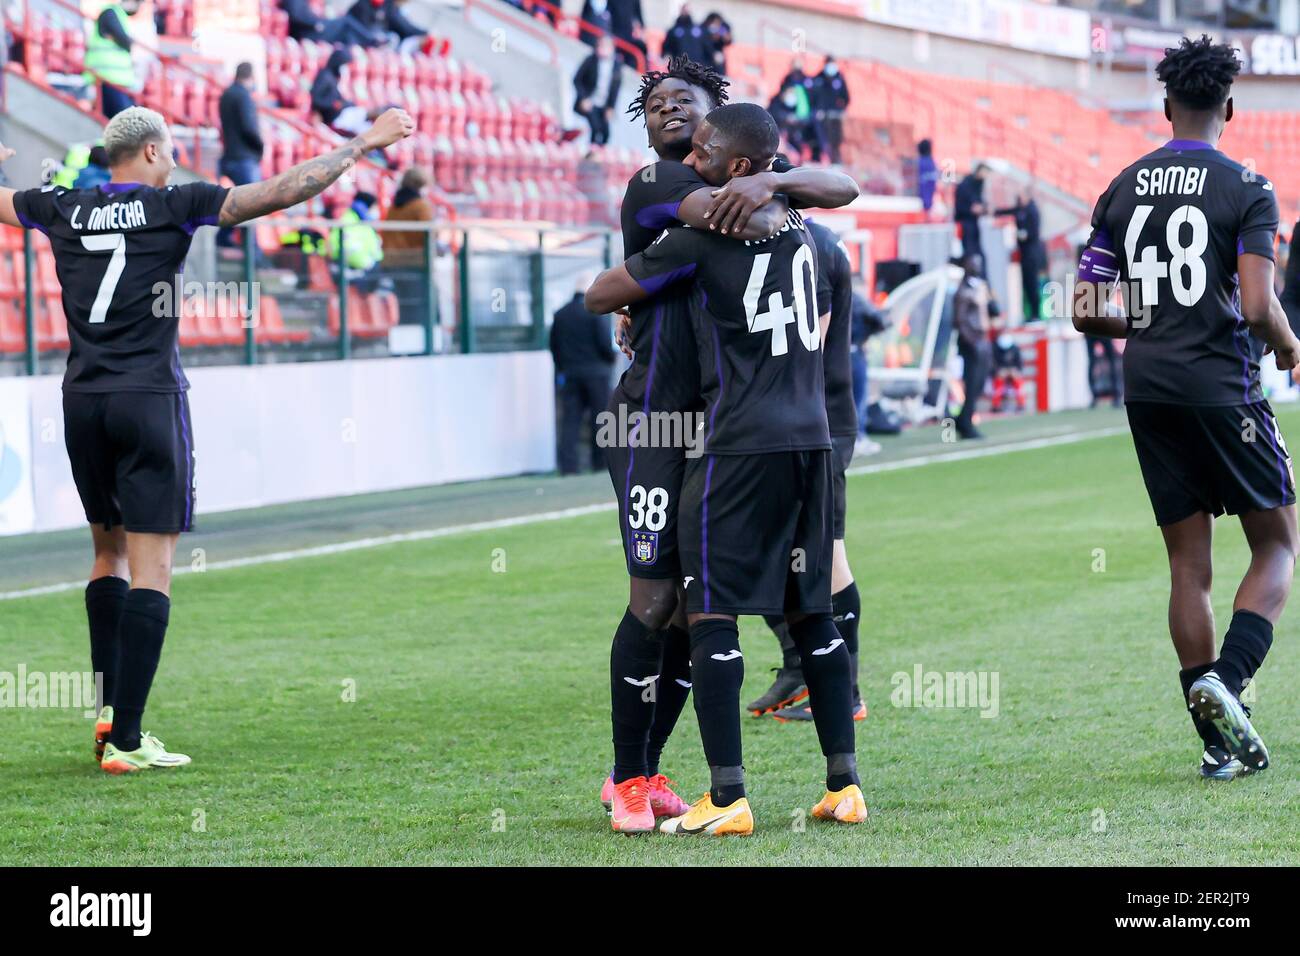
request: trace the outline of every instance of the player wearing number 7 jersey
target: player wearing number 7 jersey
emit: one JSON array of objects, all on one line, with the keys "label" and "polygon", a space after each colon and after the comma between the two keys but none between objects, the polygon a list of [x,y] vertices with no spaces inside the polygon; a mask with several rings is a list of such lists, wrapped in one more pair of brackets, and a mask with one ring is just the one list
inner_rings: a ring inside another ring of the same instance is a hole
[{"label": "player wearing number 7 jersey", "polygon": [[[703,456],[687,460],[677,530],[690,628],[692,691],[711,777],[711,790],[684,814],[662,823],[663,832],[716,835],[752,833],[753,820],[746,796],[741,751],[740,694],[744,668],[736,621],[738,614],[785,615],[802,658],[819,738],[828,763],[827,795],[814,813],[858,823],[866,814],[856,775],[848,652],[830,617],[833,523],[831,445],[825,402],[814,245],[798,212],[790,211],[784,228],[764,239],[740,242],[686,226],[668,229],[653,245],[600,276],[588,292],[587,307],[606,311],[638,302],[681,280],[694,279],[691,308],[704,404]],[[732,104],[711,111],[695,132],[687,163],[713,186],[769,168],[780,138],[771,116],[755,104]]]},{"label": "player wearing number 7 jersey", "polygon": [[[1092,220],[1092,234],[1079,266],[1073,323],[1082,332],[1128,339],[1124,356],[1125,398],[1139,464],[1167,549],[1171,572],[1169,627],[1180,665],[1181,694],[1204,745],[1201,773],[1207,778],[1228,779],[1268,767],[1268,754],[1239,697],[1266,656],[1290,589],[1298,543],[1293,472],[1290,457],[1260,383],[1259,360],[1271,348],[1279,369],[1293,369],[1300,360],[1300,347],[1273,290],[1274,244],[1280,214],[1272,183],[1220,153],[1216,145],[1234,110],[1229,91],[1240,66],[1231,47],[1202,37],[1167,51],[1156,72],[1166,86],[1165,114],[1173,124],[1173,139],[1124,170],[1099,199]],[[1239,517],[1251,551],[1251,564],[1236,594],[1233,616],[1217,656],[1210,596],[1212,519],[1225,512]],[[1115,283],[1122,290],[1127,318],[1104,308]]]},{"label": "player wearing number 7 jersey", "polygon": [[[186,394],[189,385],[180,366],[177,317],[171,292],[198,226],[230,226],[303,202],[324,190],[371,150],[383,148],[412,133],[414,126],[403,110],[389,110],[362,136],[266,181],[230,189],[203,183],[168,186],[175,165],[171,135],[159,113],[136,106],[115,115],[103,132],[112,181],[95,189],[71,190],[55,186],[19,191],[0,189],[0,223],[44,231],[51,241],[71,345],[64,383],[65,440],[75,481],[93,537],[94,559],[85,595],[94,670],[103,677],[94,749],[102,769],[115,774],[190,763],[186,755],[168,752],[155,736],[141,731],[141,719],[159,660],[169,616],[171,570],[178,534],[192,529],[194,506],[194,437]],[[0,160],[13,153],[0,147]]]}]

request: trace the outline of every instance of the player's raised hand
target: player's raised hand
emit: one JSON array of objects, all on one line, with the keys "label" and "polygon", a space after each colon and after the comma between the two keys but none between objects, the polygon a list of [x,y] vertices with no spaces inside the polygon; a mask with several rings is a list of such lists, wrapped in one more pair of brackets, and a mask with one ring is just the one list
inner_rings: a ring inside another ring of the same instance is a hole
[{"label": "player's raised hand", "polygon": [[0,145],[0,163],[4,162],[16,155],[16,151],[1,144]]},{"label": "player's raised hand", "polygon": [[752,214],[773,198],[774,190],[769,176],[759,173],[754,175],[734,178],[720,188],[712,192],[712,201],[704,217],[710,221],[710,229],[719,231],[725,234],[743,230],[747,225]]},{"label": "player's raised hand", "polygon": [[364,135],[367,146],[373,149],[383,149],[411,135],[415,129],[415,122],[405,110],[398,108],[390,108],[380,115]]}]

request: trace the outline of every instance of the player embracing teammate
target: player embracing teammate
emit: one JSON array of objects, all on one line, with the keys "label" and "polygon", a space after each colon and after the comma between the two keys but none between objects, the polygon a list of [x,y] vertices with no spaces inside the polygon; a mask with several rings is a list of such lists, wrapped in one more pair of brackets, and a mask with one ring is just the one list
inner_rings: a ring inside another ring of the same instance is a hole
[{"label": "player embracing teammate", "polygon": [[[833,505],[831,447],[826,408],[816,285],[817,251],[798,212],[787,211],[782,227],[762,238],[742,242],[690,224],[668,229],[656,242],[600,276],[588,292],[587,307],[600,312],[654,300],[674,284],[690,278],[688,322],[693,330],[703,405],[703,456],[685,461],[677,536],[688,613],[695,705],[711,777],[710,791],[685,812],[661,823],[663,832],[697,835],[749,835],[754,818],[746,796],[741,740],[740,692],[745,670],[736,627],[739,614],[784,615],[802,659],[818,735],[827,763],[827,793],[813,810],[815,816],[852,823],[864,820],[867,812],[856,772],[849,654],[832,620]],[[730,195],[759,196],[778,145],[777,126],[765,110],[751,103],[714,108],[696,128],[685,164],[711,186],[728,185]]]},{"label": "player embracing teammate", "polygon": [[[615,831],[637,833],[653,831],[656,817],[675,816],[687,809],[658,768],[659,757],[691,689],[690,644],[680,586],[682,574],[677,538],[677,522],[686,458],[684,447],[655,447],[627,434],[605,452],[619,506],[619,522],[630,581],[629,602],[612,642],[610,678],[615,767],[601,792]],[[681,161],[690,155],[692,138],[705,114],[725,101],[727,81],[713,70],[677,56],[664,71],[647,72],[628,112],[644,119],[649,145],[661,159],[630,178],[621,213],[625,256],[645,250],[667,227],[684,223],[723,234],[736,243],[768,236],[779,228],[788,210],[787,199],[824,207],[841,206],[856,197],[857,188],[847,176],[826,170],[801,170],[750,177],[744,189],[717,190]],[[694,422],[702,409],[698,357],[687,304],[686,287],[665,287],[658,296],[630,307],[628,336],[634,360],[616,388],[609,408],[615,420],[627,420],[628,411],[676,414]]]},{"label": "player embracing teammate", "polygon": [[[1290,589],[1298,545],[1295,488],[1290,456],[1260,384],[1259,361],[1271,349],[1279,369],[1294,369],[1300,361],[1300,345],[1274,292],[1274,246],[1280,215],[1272,183],[1221,153],[1216,144],[1234,113],[1230,87],[1241,67],[1232,48],[1203,36],[1169,50],[1155,71],[1166,87],[1165,114],[1172,124],[1173,138],[1120,173],[1096,203],[1089,242],[1080,262],[1074,309],[1074,326],[1089,334],[1126,339],[1124,397],[1141,472],[1166,545],[1171,573],[1169,628],[1179,661],[1181,693],[1203,745],[1201,775],[1226,780],[1265,769],[1270,758],[1240,696],[1265,658]],[[1236,593],[1232,618],[1217,654],[1211,598],[1213,520],[1223,512],[1238,516],[1251,552],[1251,564]],[[1122,291],[1126,316],[1117,315],[1106,305],[1116,283]]]}]

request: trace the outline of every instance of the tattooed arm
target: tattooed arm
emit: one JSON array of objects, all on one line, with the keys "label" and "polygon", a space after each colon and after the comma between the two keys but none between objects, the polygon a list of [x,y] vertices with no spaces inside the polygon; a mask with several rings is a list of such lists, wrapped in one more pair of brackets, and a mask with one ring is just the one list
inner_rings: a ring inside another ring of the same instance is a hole
[{"label": "tattooed arm", "polygon": [[235,187],[229,190],[221,209],[218,224],[223,227],[236,225],[258,217],[296,205],[318,195],[353,167],[363,156],[376,149],[383,149],[414,132],[414,122],[404,110],[390,108],[378,118],[367,132],[332,151],[299,164],[268,180]]}]

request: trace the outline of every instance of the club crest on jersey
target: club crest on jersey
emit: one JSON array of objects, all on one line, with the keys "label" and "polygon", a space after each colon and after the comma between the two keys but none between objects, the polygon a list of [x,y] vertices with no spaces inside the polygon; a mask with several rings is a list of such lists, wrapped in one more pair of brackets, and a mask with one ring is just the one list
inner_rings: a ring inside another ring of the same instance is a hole
[{"label": "club crest on jersey", "polygon": [[657,561],[658,551],[658,533],[647,531],[632,531],[632,558],[638,565],[652,565]]}]

